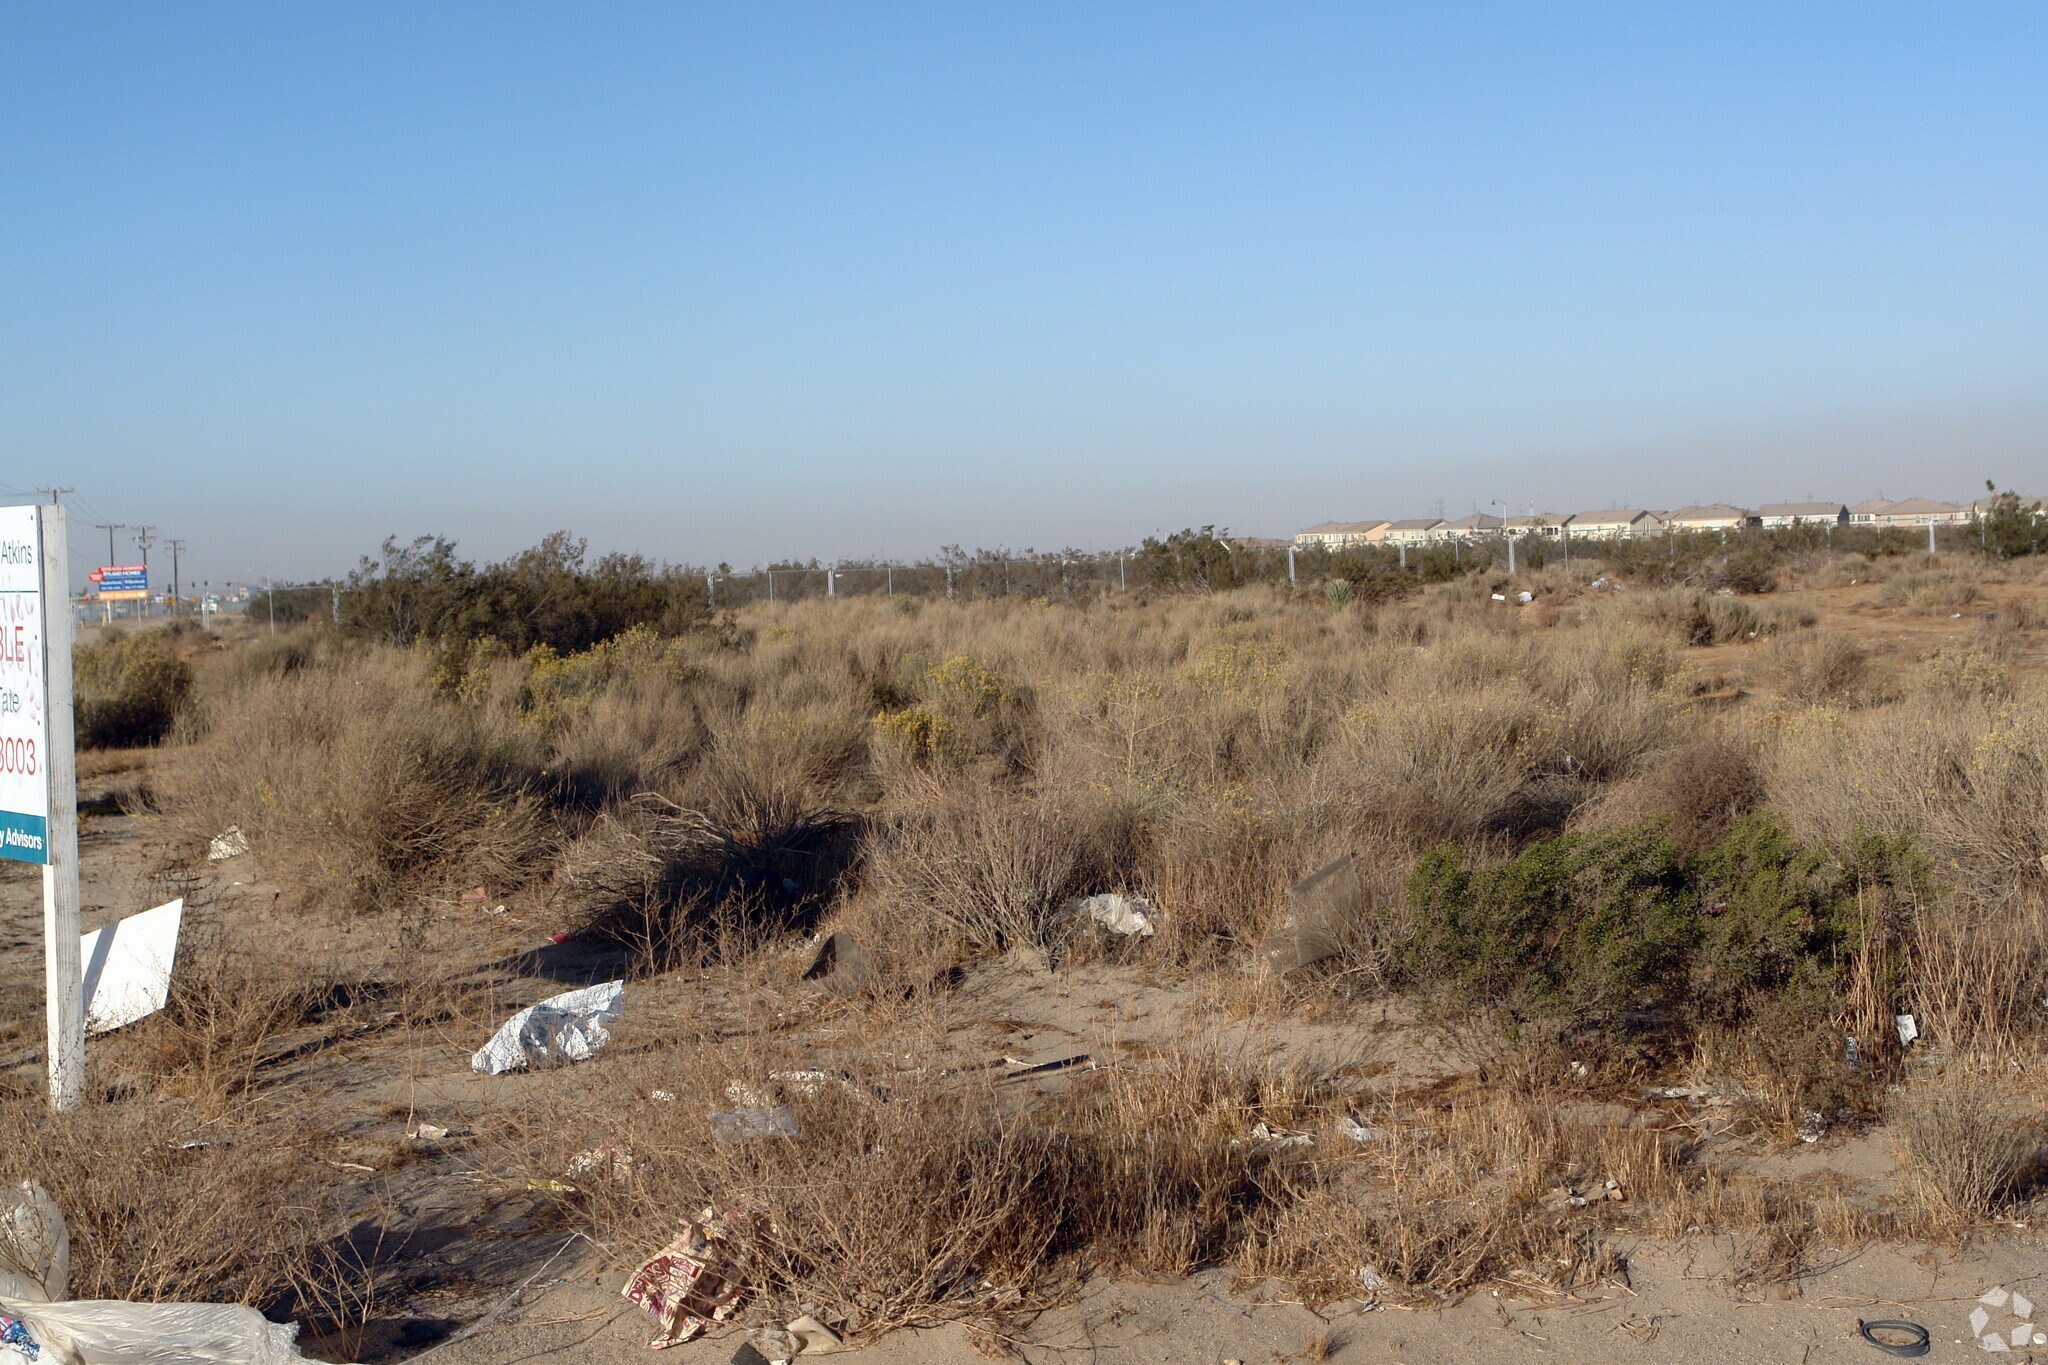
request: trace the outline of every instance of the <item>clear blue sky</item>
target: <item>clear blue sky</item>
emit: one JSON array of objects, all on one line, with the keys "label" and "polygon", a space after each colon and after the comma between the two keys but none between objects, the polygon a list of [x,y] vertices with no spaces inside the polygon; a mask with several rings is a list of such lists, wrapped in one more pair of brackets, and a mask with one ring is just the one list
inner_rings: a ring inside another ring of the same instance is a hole
[{"label": "clear blue sky", "polygon": [[1544,508],[1976,492],[1982,480],[2048,486],[2048,4],[1191,5],[21,3],[0,14],[1,493],[57,482],[79,487],[83,521],[153,522],[191,542],[189,577],[322,576],[392,533],[440,532],[493,557],[566,526],[609,548],[692,562],[928,552],[943,543],[1105,547],[1195,522],[1276,535],[1321,518],[1468,510],[1497,498]]}]

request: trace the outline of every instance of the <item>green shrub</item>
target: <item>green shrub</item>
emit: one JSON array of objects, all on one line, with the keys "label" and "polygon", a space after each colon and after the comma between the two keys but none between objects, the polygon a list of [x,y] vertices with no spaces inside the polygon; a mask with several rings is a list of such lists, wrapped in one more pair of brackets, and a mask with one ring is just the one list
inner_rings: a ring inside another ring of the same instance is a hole
[{"label": "green shrub", "polygon": [[1866,839],[1850,850],[1830,850],[1797,841],[1774,815],[1758,812],[1738,819],[1722,839],[1692,858],[1680,853],[1657,821],[1599,834],[1572,834],[1533,842],[1504,862],[1487,864],[1472,848],[1443,844],[1420,860],[1409,880],[1408,899],[1416,930],[1399,970],[1411,984],[1443,984],[1474,999],[1485,998],[1523,1009],[1608,1016],[1645,1009],[1692,1024],[1738,1019],[1767,1001],[1819,1005],[1833,997],[1860,927],[1859,888],[1879,885],[1919,892],[1925,869],[1907,842]]},{"label": "green shrub", "polygon": [[72,656],[78,744],[89,749],[157,744],[168,734],[193,685],[191,668],[160,639],[149,633],[78,648]]}]

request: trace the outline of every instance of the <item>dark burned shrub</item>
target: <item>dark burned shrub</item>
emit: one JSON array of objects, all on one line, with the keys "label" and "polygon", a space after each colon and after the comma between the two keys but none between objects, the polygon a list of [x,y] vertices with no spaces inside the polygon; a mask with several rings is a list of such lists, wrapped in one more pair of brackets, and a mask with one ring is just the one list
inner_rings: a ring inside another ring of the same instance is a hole
[{"label": "dark burned shrub", "polygon": [[[1487,864],[1468,846],[1442,844],[1417,863],[1407,892],[1416,932],[1397,969],[1410,984],[1438,984],[1470,999],[1489,999],[1531,1012],[1565,1011],[1612,1021],[1631,1011],[1691,1024],[1739,1021],[1765,1004],[1823,1007],[1834,999],[1861,924],[1859,889],[1876,886],[1918,894],[1925,869],[1907,844],[1870,840],[1846,851],[1800,844],[1774,815],[1745,815],[1719,840],[1692,857],[1679,851],[1658,821],[1598,834],[1571,834],[1530,844],[1507,861]],[[1895,975],[1899,964],[1886,961],[1877,970]]]},{"label": "dark burned shrub", "polygon": [[156,744],[167,736],[193,685],[191,668],[154,634],[143,634],[79,648],[72,656],[78,744],[89,749]]}]

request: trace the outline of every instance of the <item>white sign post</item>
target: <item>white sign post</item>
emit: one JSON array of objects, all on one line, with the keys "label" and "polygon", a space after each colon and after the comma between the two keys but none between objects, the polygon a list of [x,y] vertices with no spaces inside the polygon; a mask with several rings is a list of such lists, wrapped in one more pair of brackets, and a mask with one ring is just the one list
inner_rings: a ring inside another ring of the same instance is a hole
[{"label": "white sign post", "polygon": [[0,857],[42,864],[44,880],[47,1024],[51,1105],[60,1111],[76,1105],[83,1087],[84,1035],[68,568],[64,508],[55,504],[0,508]]}]

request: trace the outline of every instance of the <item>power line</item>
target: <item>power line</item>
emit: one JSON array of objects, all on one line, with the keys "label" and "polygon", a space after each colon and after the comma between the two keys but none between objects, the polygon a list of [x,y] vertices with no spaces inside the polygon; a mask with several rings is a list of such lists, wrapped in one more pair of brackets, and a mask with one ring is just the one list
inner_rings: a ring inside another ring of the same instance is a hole
[{"label": "power line", "polygon": [[59,503],[59,494],[71,494],[77,490],[71,488],[40,487],[34,490],[37,493],[49,493],[51,502],[54,506]]}]

